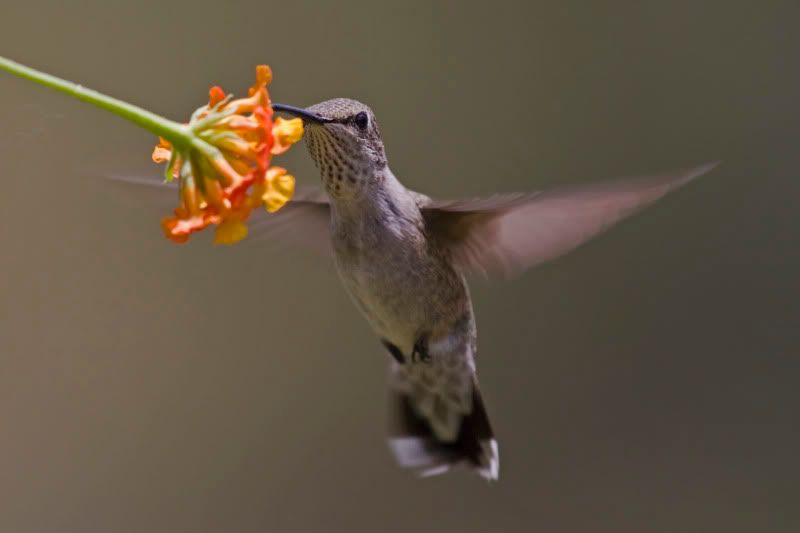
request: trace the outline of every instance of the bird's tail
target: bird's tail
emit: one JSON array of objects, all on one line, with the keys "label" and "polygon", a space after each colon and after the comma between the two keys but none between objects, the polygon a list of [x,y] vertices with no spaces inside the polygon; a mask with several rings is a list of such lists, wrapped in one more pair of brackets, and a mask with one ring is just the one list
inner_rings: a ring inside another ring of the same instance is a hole
[{"label": "bird's tail", "polygon": [[435,432],[431,425],[437,423],[431,419],[430,414],[419,408],[420,398],[414,394],[420,388],[399,386],[397,381],[409,378],[397,376],[398,366],[393,365],[390,381],[389,416],[389,446],[400,466],[417,470],[423,476],[439,475],[446,472],[453,466],[464,465],[488,480],[497,480],[499,472],[498,448],[474,374],[469,384],[470,388],[468,407],[465,413],[458,413],[460,425],[452,438],[442,438],[441,431]]}]

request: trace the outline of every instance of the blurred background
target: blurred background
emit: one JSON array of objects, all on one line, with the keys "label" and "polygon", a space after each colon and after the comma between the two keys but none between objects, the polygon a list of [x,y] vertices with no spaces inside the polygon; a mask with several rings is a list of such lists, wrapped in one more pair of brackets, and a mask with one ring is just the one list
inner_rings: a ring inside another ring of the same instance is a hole
[{"label": "blurred background", "polygon": [[[800,389],[800,290],[798,14],[797,2],[687,1],[301,2],[51,2],[7,0],[0,23],[0,54],[181,120],[204,101],[210,84],[241,94],[252,82],[254,65],[265,61],[274,68],[273,99],[301,106],[341,95],[369,102],[379,119],[393,170],[407,186],[441,197],[528,190],[689,166],[721,158],[720,168],[568,256],[528,273],[514,282],[473,285],[479,332],[479,376],[500,443],[501,477],[494,485],[463,473],[420,481],[394,465],[384,442],[386,354],[344,293],[329,262],[259,241],[218,249],[201,237],[180,248],[162,238],[157,213],[102,182],[102,174],[158,176],[162,169],[149,162],[154,137],[115,117],[7,74],[0,74],[0,168],[3,204],[0,226],[0,531],[18,533],[81,532],[406,532],[410,531],[787,532],[800,530]],[[306,185],[319,179],[303,147],[280,160]]]}]

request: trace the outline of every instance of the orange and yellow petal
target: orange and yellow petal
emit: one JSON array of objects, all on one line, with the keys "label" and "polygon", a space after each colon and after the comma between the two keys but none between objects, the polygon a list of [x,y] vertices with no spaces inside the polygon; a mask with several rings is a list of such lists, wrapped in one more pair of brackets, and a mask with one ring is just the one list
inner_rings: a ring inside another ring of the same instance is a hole
[{"label": "orange and yellow petal", "polygon": [[302,119],[298,118],[287,120],[279,117],[273,122],[272,133],[274,141],[271,151],[272,155],[278,155],[288,150],[291,146],[299,141],[303,137],[304,131]]},{"label": "orange and yellow petal", "polygon": [[293,176],[288,174],[286,170],[280,167],[272,167],[267,172],[267,178],[266,189],[261,198],[265,208],[268,212],[273,213],[277,211],[287,203],[293,195],[295,188],[295,180]]},{"label": "orange and yellow petal", "polygon": [[264,64],[256,66],[256,82],[249,90],[249,95],[251,96],[271,83],[272,79],[272,72],[269,66]]},{"label": "orange and yellow petal", "polygon": [[214,244],[223,244],[228,245],[237,243],[246,237],[248,232],[247,226],[239,220],[231,219],[225,219],[216,229],[214,240]]},{"label": "orange and yellow petal", "polygon": [[218,86],[212,86],[209,91],[209,102],[208,107],[212,108],[225,99],[226,95],[222,88]]},{"label": "orange and yellow petal", "polygon": [[151,156],[154,163],[160,164],[168,162],[171,158],[172,154],[172,150],[158,146],[156,146],[153,151]]},{"label": "orange and yellow petal", "polygon": [[176,243],[186,243],[191,233],[198,231],[206,227],[208,223],[202,215],[195,215],[187,218],[173,217],[164,218],[161,223],[162,229],[166,237]]},{"label": "orange and yellow petal", "polygon": [[158,164],[167,162],[171,159],[172,153],[172,147],[170,142],[163,138],[159,137],[159,142],[154,149],[151,156],[153,161]]}]

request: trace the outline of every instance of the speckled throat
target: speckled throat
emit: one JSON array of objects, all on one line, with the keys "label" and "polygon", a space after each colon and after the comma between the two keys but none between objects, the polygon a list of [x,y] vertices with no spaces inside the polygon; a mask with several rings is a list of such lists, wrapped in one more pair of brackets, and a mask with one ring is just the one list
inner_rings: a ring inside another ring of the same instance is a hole
[{"label": "speckled throat", "polygon": [[333,198],[353,195],[361,183],[370,179],[371,165],[358,155],[356,146],[344,139],[338,139],[319,126],[312,126],[307,128],[306,141],[309,152],[319,171],[322,182],[328,194]]},{"label": "speckled throat", "polygon": [[306,142],[309,152],[320,172],[325,189],[333,199],[344,199],[361,194],[373,184],[380,181],[387,165],[384,148],[374,115],[368,107],[356,101],[344,99],[334,99],[309,107],[306,111],[318,117],[324,122],[307,121]]}]

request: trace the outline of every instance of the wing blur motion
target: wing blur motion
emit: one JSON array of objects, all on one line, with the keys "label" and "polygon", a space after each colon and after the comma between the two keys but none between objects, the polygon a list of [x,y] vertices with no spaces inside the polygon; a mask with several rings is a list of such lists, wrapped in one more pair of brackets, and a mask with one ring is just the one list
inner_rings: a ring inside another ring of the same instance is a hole
[{"label": "wing blur motion", "polygon": [[541,192],[500,195],[482,199],[447,201],[435,201],[422,209],[430,235],[449,250],[451,256],[460,268],[467,272],[476,272],[486,275],[495,274],[511,277],[527,269],[567,253],[626,217],[633,214],[695,178],[713,169],[718,163],[712,163],[686,170],[647,177],[627,178],[596,184],[577,186]]},{"label": "wing blur motion", "polygon": [[[289,245],[295,245],[329,256],[331,247],[329,234],[330,216],[330,209],[327,197],[322,190],[315,188],[297,190],[291,201],[275,213],[268,213],[255,209],[248,222],[249,230],[248,240],[273,239]],[[177,182],[166,183],[155,179],[137,177],[115,176],[107,180],[118,188],[129,198],[152,209],[163,216],[169,215],[179,202]]]},{"label": "wing blur motion", "polygon": [[[503,194],[484,198],[448,201],[432,201],[421,208],[428,234],[437,244],[446,248],[457,265],[466,272],[512,277],[527,269],[565,254],[622,220],[656,201],[668,193],[713,169],[718,163],[712,163],[686,170],[646,177],[626,178],[601,183],[568,187],[539,192]],[[330,206],[326,194],[317,187],[296,191],[294,198],[275,214],[257,213],[251,216],[250,227],[250,240],[267,238],[301,246],[326,255],[331,253],[329,232],[330,222]],[[124,189],[125,193],[165,214],[169,213],[178,202],[176,185],[145,178],[115,177],[109,180]]]}]

